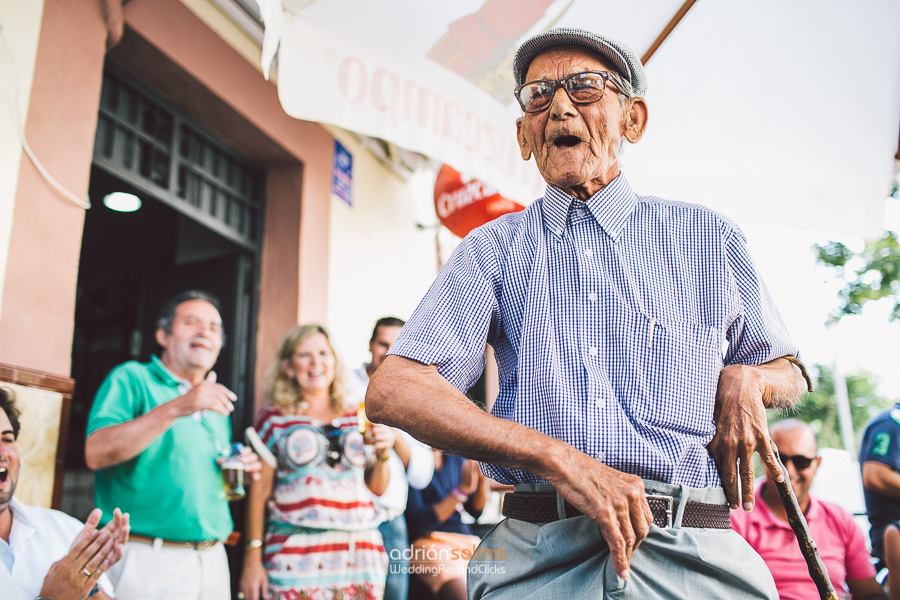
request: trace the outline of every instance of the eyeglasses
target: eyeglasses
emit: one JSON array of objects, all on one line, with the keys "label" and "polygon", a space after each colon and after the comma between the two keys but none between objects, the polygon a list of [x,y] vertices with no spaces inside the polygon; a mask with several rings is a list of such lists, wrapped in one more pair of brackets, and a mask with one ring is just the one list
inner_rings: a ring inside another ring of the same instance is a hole
[{"label": "eyeglasses", "polygon": [[782,455],[781,457],[782,463],[786,466],[788,462],[793,462],[794,466],[797,470],[805,470],[809,468],[816,457],[807,457],[802,455],[786,456]]},{"label": "eyeglasses", "polygon": [[516,88],[514,93],[523,111],[527,113],[534,113],[541,112],[549,107],[558,89],[562,87],[573,104],[582,105],[598,102],[603,96],[607,82],[611,81],[617,88],[622,89],[616,77],[611,73],[604,71],[587,71],[574,74],[558,80],[539,80],[526,83]]}]

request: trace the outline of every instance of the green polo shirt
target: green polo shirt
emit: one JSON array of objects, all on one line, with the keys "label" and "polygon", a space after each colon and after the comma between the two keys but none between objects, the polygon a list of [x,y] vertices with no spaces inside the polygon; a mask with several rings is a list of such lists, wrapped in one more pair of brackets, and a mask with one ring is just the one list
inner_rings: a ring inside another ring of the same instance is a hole
[{"label": "green polo shirt", "polygon": [[[180,418],[135,458],[96,472],[95,495],[96,506],[102,509],[104,523],[110,520],[114,507],[130,514],[131,531],[136,534],[180,541],[203,541],[227,538],[234,527],[224,492],[224,481],[216,460],[220,449],[227,449],[230,443],[230,427],[228,418],[211,411],[206,411],[201,419],[199,414]],[[154,355],[149,363],[127,362],[115,368],[102,384],[95,398],[87,423],[87,435],[105,427],[130,421],[181,395],[189,387],[169,371]]]}]

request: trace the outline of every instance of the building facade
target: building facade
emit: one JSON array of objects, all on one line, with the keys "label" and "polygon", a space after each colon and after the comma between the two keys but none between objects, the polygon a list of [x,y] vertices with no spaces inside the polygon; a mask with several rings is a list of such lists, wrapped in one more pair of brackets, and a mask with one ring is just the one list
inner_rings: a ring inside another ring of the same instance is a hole
[{"label": "building facade", "polygon": [[[59,462],[67,474],[63,508],[79,516],[90,499],[79,483],[90,477],[83,468],[84,424],[95,389],[111,366],[130,359],[145,360],[154,350],[154,317],[163,299],[185,289],[202,288],[219,295],[228,340],[216,368],[219,378],[240,395],[233,426],[238,436],[265,402],[261,380],[284,330],[299,322],[320,322],[332,328],[336,343],[351,366],[365,358],[371,324],[386,313],[407,317],[435,274],[437,255],[429,169],[405,179],[383,166],[352,134],[291,118],[281,109],[275,84],[259,71],[262,26],[247,7],[232,0],[2,0],[0,13],[6,50],[0,61],[0,361],[24,382],[41,374],[74,381],[74,392],[60,409],[62,449]],[[337,138],[354,156],[353,205],[331,195],[332,163]],[[102,200],[115,191],[139,196],[142,208],[129,214],[110,210]],[[24,153],[25,140],[48,176]],[[47,176],[57,181],[73,198],[52,186]],[[75,203],[90,198],[89,210]]]}]

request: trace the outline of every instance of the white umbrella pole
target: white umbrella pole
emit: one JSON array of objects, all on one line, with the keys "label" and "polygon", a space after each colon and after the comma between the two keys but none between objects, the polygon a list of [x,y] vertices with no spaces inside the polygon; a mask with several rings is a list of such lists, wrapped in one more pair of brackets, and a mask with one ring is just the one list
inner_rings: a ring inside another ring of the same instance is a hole
[{"label": "white umbrella pole", "polygon": [[842,441],[845,450],[850,453],[853,460],[856,460],[857,455],[855,439],[850,407],[847,384],[843,373],[838,366],[838,362],[836,359],[833,364],[832,374],[835,399],[837,407]]}]

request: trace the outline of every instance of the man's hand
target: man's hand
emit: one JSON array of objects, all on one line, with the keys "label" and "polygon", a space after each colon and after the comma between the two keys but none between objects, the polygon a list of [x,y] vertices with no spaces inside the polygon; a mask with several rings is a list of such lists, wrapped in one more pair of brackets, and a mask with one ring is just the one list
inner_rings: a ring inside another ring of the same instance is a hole
[{"label": "man's hand", "polygon": [[648,535],[653,516],[645,497],[642,478],[615,470],[584,454],[573,449],[556,473],[548,476],[548,480],[565,499],[596,523],[609,547],[615,570],[621,578],[627,579],[629,575],[629,561],[634,551],[643,539]]},{"label": "man's hand", "polygon": [[192,388],[182,396],[172,401],[178,408],[180,416],[188,416],[203,410],[211,410],[227,417],[234,409],[234,403],[238,397],[223,385],[216,382],[216,375],[214,371],[210,371],[205,380]]},{"label": "man's hand", "polygon": [[245,474],[249,475],[253,481],[258,481],[260,478],[260,473],[262,469],[262,463],[258,455],[249,447],[246,446],[242,448],[240,455],[244,468]]},{"label": "man's hand", "polygon": [[129,518],[117,508],[112,521],[100,531],[96,529],[102,513],[99,509],[94,509],[90,514],[83,529],[76,538],[68,554],[53,564],[45,577],[39,596],[56,600],[82,600],[88,596],[100,577],[104,573],[124,555],[124,544],[128,537],[129,525]]},{"label": "man's hand", "polygon": [[741,496],[744,510],[752,511],[754,498],[752,454],[758,452],[762,461],[776,477],[777,481],[784,481],[783,476],[770,443],[767,424],[765,398],[770,394],[768,378],[761,367],[742,365],[731,365],[720,371],[714,411],[714,421],[716,425],[716,434],[707,446],[708,450],[715,462],[729,506],[737,510]]},{"label": "man's hand", "polygon": [[389,453],[395,442],[395,434],[392,428],[379,424],[372,424],[372,433],[373,445],[376,457],[383,459]]}]

